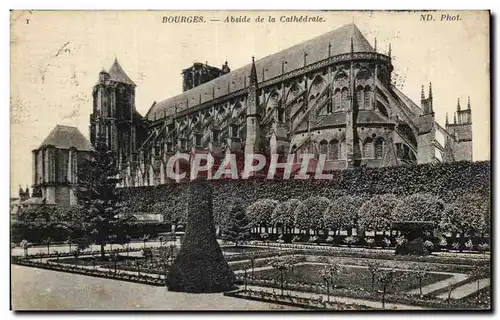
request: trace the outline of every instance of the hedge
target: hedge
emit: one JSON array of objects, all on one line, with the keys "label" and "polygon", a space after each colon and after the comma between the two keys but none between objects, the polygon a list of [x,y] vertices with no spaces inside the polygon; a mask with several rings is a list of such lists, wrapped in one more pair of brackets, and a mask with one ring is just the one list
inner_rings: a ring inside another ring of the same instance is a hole
[{"label": "hedge", "polygon": [[[487,197],[490,193],[491,175],[490,161],[481,162],[459,162],[376,168],[361,168],[333,171],[331,180],[269,180],[261,178],[256,178],[233,180],[210,180],[213,190],[213,203],[214,217],[217,224],[227,213],[228,205],[236,199],[246,207],[258,200],[266,198],[281,202],[294,198],[301,200],[314,196],[320,196],[332,199],[343,195],[362,194],[384,194],[389,193],[401,196],[410,195],[419,192],[426,192],[439,196],[446,204],[465,194],[476,193]],[[152,186],[123,188],[119,190],[121,197],[128,202],[129,212],[153,212],[155,205],[160,199],[167,204],[163,208],[168,208],[170,204],[178,208],[179,196],[185,194],[190,182],[183,182]]]}]

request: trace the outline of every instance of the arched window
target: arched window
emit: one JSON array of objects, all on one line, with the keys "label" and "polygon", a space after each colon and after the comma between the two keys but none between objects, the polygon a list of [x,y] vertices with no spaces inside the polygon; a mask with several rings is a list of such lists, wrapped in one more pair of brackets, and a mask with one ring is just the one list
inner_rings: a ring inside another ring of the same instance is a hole
[{"label": "arched window", "polygon": [[331,140],[329,144],[330,144],[329,149],[329,154],[328,159],[333,160],[338,160],[339,158],[339,145],[338,141],[334,139],[335,140]]},{"label": "arched window", "polygon": [[374,142],[375,150],[375,157],[376,159],[380,159],[383,157],[384,145],[384,139],[379,137],[380,138],[375,139],[375,144]]},{"label": "arched window", "polygon": [[356,97],[357,105],[358,109],[364,109],[363,103],[364,101],[363,95],[364,96],[363,88],[362,86],[358,86],[356,90]]},{"label": "arched window", "polygon": [[369,138],[366,138],[363,144],[363,158],[367,158],[369,159],[374,157],[373,150],[373,139]]},{"label": "arched window", "polygon": [[278,115],[277,119],[278,117],[278,122],[280,122],[284,123],[285,121],[285,113],[283,108],[279,107],[277,110]]},{"label": "arched window", "polygon": [[372,96],[371,87],[367,85],[364,89],[364,109],[372,109]]},{"label": "arched window", "polygon": [[339,159],[344,160],[347,158],[346,148],[346,144],[345,139],[340,142],[340,155]]},{"label": "arched window", "polygon": [[326,140],[322,140],[319,145],[319,153],[322,154],[328,154],[328,142]]},{"label": "arched window", "polygon": [[340,89],[336,89],[334,93],[333,99],[334,103],[334,110],[337,111],[341,108],[341,94]]},{"label": "arched window", "polygon": [[348,110],[349,106],[348,95],[348,89],[345,87],[344,87],[341,92],[341,101],[342,109],[344,110]]}]

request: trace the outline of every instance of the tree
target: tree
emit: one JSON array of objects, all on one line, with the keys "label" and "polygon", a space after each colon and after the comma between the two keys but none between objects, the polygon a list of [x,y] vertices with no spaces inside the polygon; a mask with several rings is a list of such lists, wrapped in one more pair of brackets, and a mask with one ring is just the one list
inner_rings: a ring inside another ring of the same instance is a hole
[{"label": "tree", "polygon": [[143,247],[145,250],[146,246],[146,243],[149,239],[150,238],[150,234],[144,234],[141,239],[143,243]]},{"label": "tree", "polygon": [[436,227],[439,225],[444,207],[443,201],[438,197],[430,193],[416,193],[406,197],[396,205],[392,214],[392,221],[432,221]]},{"label": "tree", "polygon": [[273,224],[277,226],[280,225],[282,228],[283,233],[286,233],[286,230],[294,226],[295,214],[296,209],[301,203],[301,201],[297,199],[290,199],[286,201],[279,203],[275,208],[272,213],[271,219]]},{"label": "tree", "polygon": [[47,247],[47,253],[49,256],[50,252],[50,246],[52,242],[52,238],[50,237],[48,237],[43,240],[44,243]]},{"label": "tree", "polygon": [[341,269],[340,264],[336,263],[329,262],[324,268],[321,272],[321,277],[326,284],[327,290],[327,295],[328,303],[330,300],[330,287],[334,288],[334,279],[336,279],[340,273]]},{"label": "tree", "polygon": [[[480,282],[483,278],[490,277],[490,271],[488,267],[484,266],[474,265],[470,272],[469,272],[472,279],[476,281],[477,287],[477,292],[479,292],[480,288]],[[480,296],[478,293],[477,298],[478,300]]]},{"label": "tree", "polygon": [[484,210],[489,206],[485,206],[477,195],[465,195],[460,197],[452,203],[444,210],[440,224],[440,227],[443,232],[448,232],[456,234],[460,234],[460,251],[461,251],[465,242],[465,235],[467,234],[472,237],[481,233],[486,229],[485,215],[486,217]]},{"label": "tree", "polygon": [[224,240],[233,242],[236,247],[239,243],[247,241],[250,239],[250,229],[251,225],[243,207],[240,202],[237,202],[232,206],[230,215],[225,227],[223,237]]},{"label": "tree", "polygon": [[268,227],[271,223],[272,219],[272,213],[279,202],[271,199],[260,199],[255,202],[246,208],[246,212],[253,226],[260,226],[258,227],[264,226],[266,234],[268,231]]},{"label": "tree", "polygon": [[116,225],[120,220],[121,205],[116,190],[117,183],[120,181],[118,177],[119,173],[113,152],[108,149],[104,135],[99,135],[93,149],[88,154],[78,165],[78,183],[77,191],[78,203],[83,215],[82,223],[83,229],[89,235],[92,231],[93,241],[101,247],[101,255],[104,259],[105,253],[105,247],[109,240],[110,235],[115,233]]},{"label": "tree", "polygon": [[356,227],[358,219],[358,212],[361,207],[366,199],[366,196],[346,195],[348,196],[342,196],[331,200],[331,204],[326,210],[324,219],[326,227],[335,232],[335,231],[348,230],[348,235],[352,235],[352,228]]},{"label": "tree", "polygon": [[358,222],[359,228],[365,231],[386,231],[390,229],[392,220],[391,218],[394,208],[398,205],[399,201],[394,194],[385,194],[383,195],[375,195],[361,206],[358,213]]},{"label": "tree", "polygon": [[314,196],[307,199],[301,204],[297,207],[296,212],[296,223],[297,227],[303,230],[305,229],[308,236],[309,234],[310,229],[316,230],[321,229],[324,223],[324,216],[327,209],[330,205],[330,201],[324,197],[318,197]]},{"label": "tree", "polygon": [[426,270],[420,266],[417,266],[413,272],[412,272],[417,278],[419,282],[419,289],[421,298],[423,296],[422,285],[423,280],[427,275],[428,274],[427,270]]},{"label": "tree", "polygon": [[368,271],[370,272],[371,276],[371,291],[374,292],[374,290],[375,280],[378,273],[380,272],[381,268],[381,264],[375,260],[376,261],[372,261],[368,262]]},{"label": "tree", "polygon": [[23,239],[20,243],[20,247],[22,247],[24,251],[24,256],[27,257],[28,255],[28,250],[31,244],[25,239]]},{"label": "tree", "polygon": [[385,307],[385,299],[388,287],[393,284],[399,280],[400,280],[396,275],[396,273],[394,269],[390,270],[380,270],[380,271],[378,275],[378,280],[382,285],[383,289],[382,296],[382,309],[386,308]]},{"label": "tree", "polygon": [[276,270],[279,272],[279,279],[280,283],[281,295],[285,294],[284,293],[284,274],[289,267],[289,261],[283,257],[279,257],[274,259],[271,261],[271,266]]}]

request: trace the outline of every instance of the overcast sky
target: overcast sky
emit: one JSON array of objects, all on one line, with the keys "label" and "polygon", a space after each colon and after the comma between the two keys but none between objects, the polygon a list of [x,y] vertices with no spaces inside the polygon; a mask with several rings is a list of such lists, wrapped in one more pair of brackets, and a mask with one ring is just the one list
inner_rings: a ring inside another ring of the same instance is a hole
[{"label": "overcast sky", "polygon": [[[354,21],[371,44],[377,38],[379,52],[386,53],[391,42],[395,72],[400,79],[398,87],[419,105],[421,86],[432,81],[436,119],[443,127],[446,111],[451,122],[459,97],[464,108],[470,95],[472,105],[474,161],[490,159],[489,40],[488,27],[489,17],[487,12],[444,12],[432,13],[436,21],[421,22],[421,12],[223,12],[100,11],[40,12],[12,12],[11,24],[11,191],[13,196],[17,196],[18,186],[32,185],[32,163],[31,150],[36,149],[57,123],[75,126],[88,138],[89,134],[89,116],[92,110],[91,92],[102,68],[109,70],[116,56],[129,77],[136,83],[136,107],[143,116],[153,103],[180,93],[182,89],[181,70],[198,61],[220,67],[226,59],[233,70],[251,62],[252,54],[258,59],[327,32]],[[178,15],[203,16],[206,23],[163,24],[162,17]],[[294,15],[323,16],[323,23],[279,23],[280,17]],[[231,16],[265,17],[265,23],[223,23],[224,18]],[[441,14],[459,15],[459,21],[440,21]],[[267,22],[267,16],[275,17],[276,23]]]}]

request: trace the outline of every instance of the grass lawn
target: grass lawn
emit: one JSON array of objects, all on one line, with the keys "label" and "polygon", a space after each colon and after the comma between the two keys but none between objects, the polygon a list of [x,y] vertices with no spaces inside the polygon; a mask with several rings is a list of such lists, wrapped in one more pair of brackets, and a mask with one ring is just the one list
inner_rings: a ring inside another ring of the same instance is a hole
[{"label": "grass lawn", "polygon": [[[363,289],[367,291],[371,290],[371,285],[372,277],[370,272],[366,268],[348,267],[343,267],[340,274],[335,282],[338,288],[359,289]],[[288,283],[317,284],[325,283],[321,278],[321,272],[324,268],[324,265],[318,264],[301,264],[286,272],[285,279]],[[404,292],[413,289],[418,288],[419,284],[418,278],[410,272],[400,271],[396,271],[396,276],[402,275],[406,276],[405,280],[400,281],[389,287],[388,290],[393,293]],[[274,269],[265,269],[267,270],[255,271],[256,278],[268,280],[279,280],[279,272]],[[428,273],[424,278],[422,282],[422,286],[443,280],[451,276],[447,275],[432,273]],[[375,280],[375,290],[382,290],[382,285]]]},{"label": "grass lawn", "polygon": [[[112,267],[114,262],[109,260],[109,256],[107,256],[103,259],[100,255],[95,259],[95,266],[107,266],[109,262]],[[54,259],[48,260],[54,263],[58,261],[59,263],[75,265],[75,257],[65,257],[63,258],[59,258],[59,260]],[[92,266],[94,265],[91,257],[78,257],[78,266]],[[117,265],[122,264],[127,262],[134,263],[135,257],[130,256],[129,258],[125,255],[118,255]],[[144,258],[138,258],[142,260]]]}]

